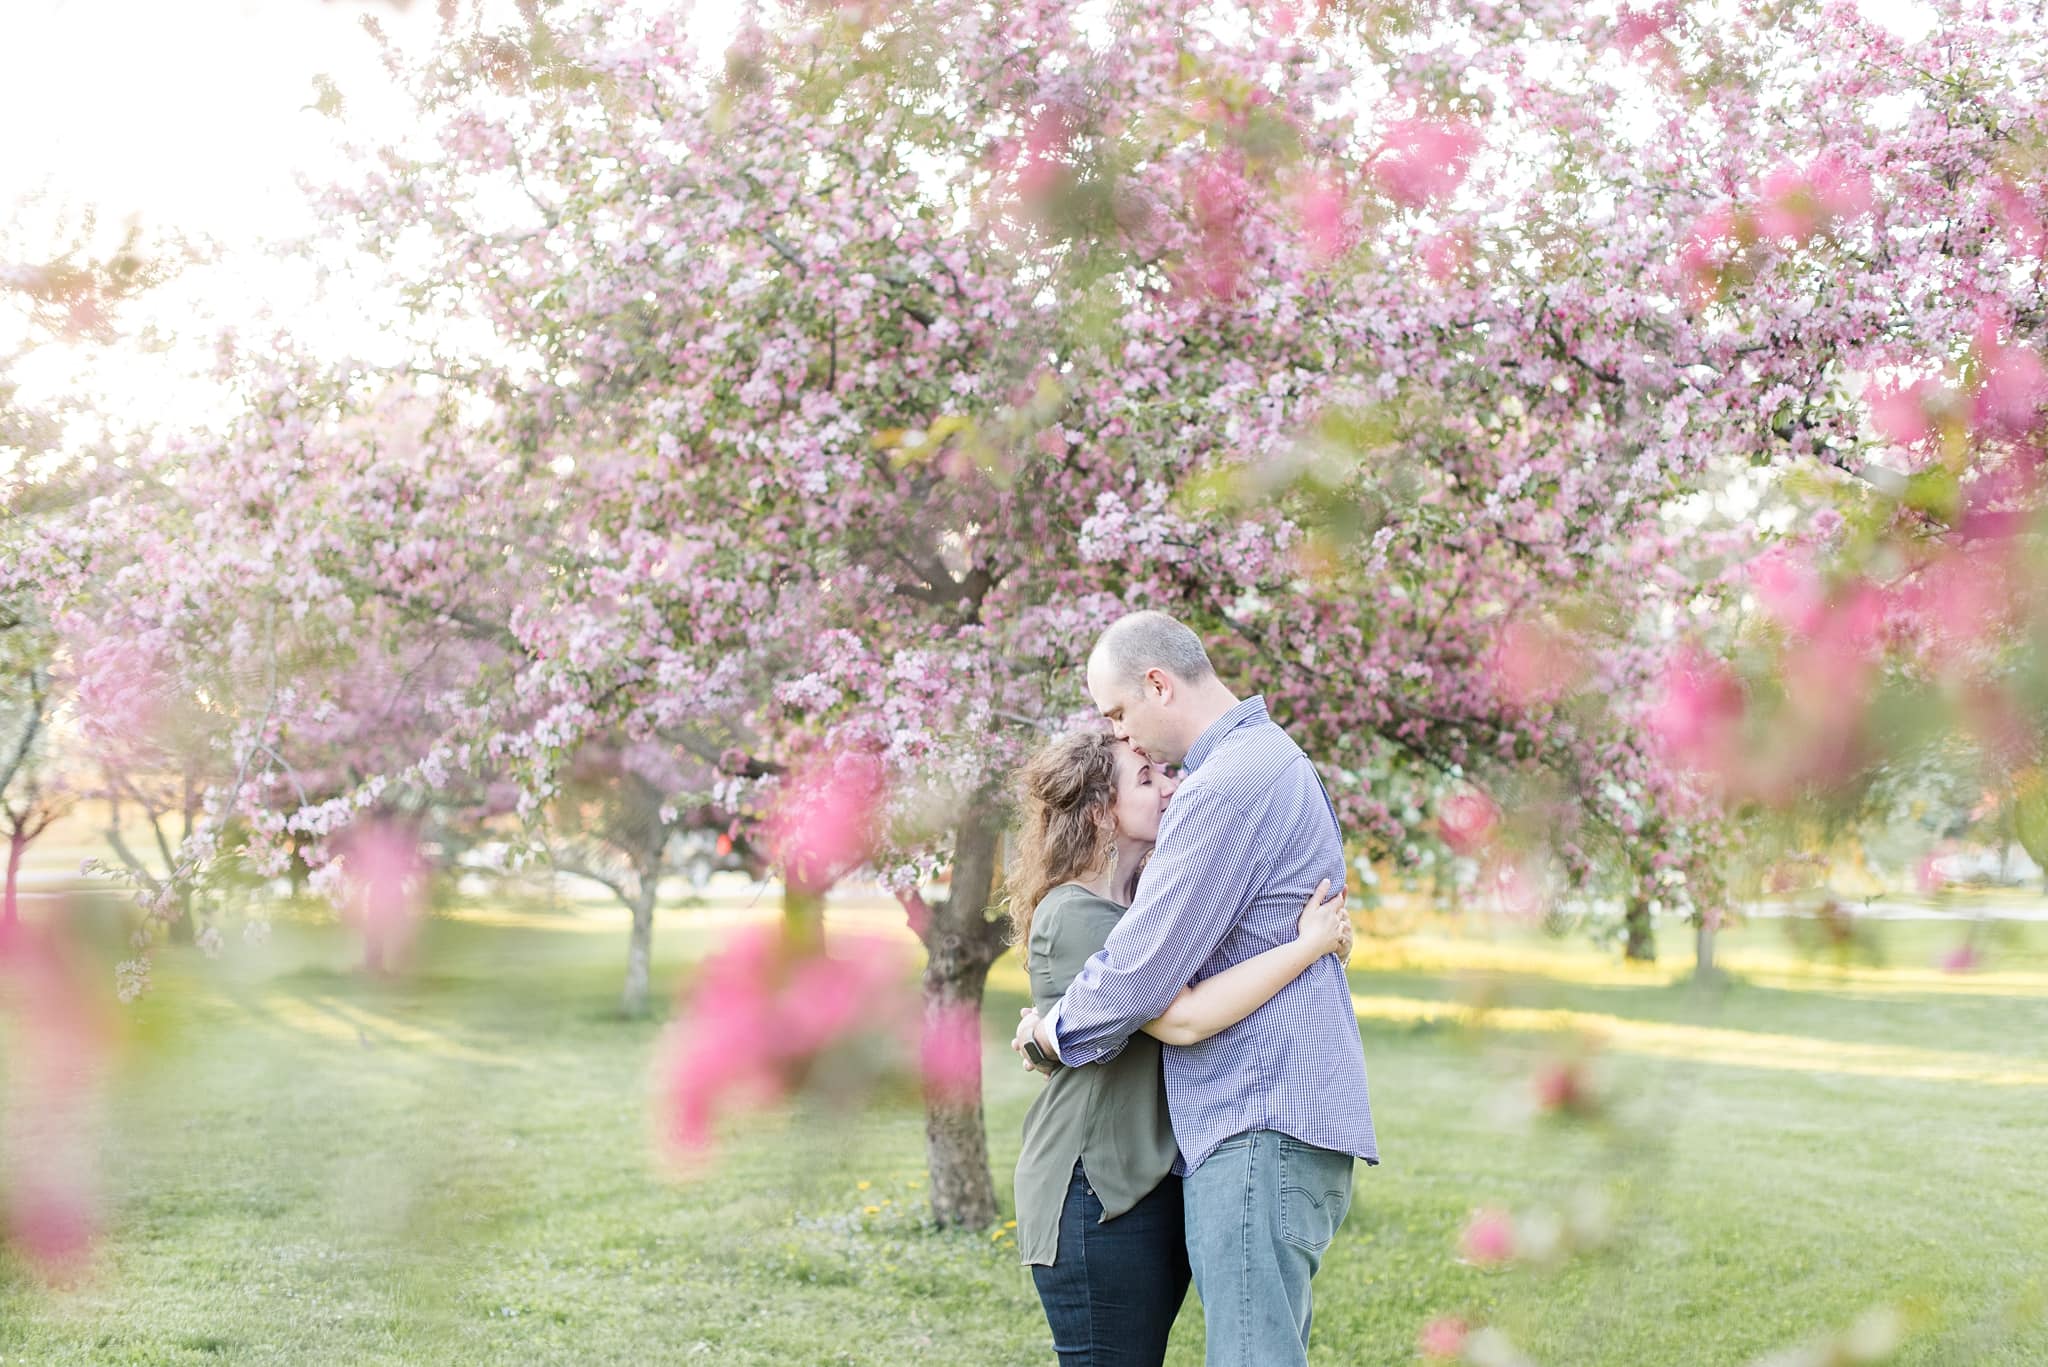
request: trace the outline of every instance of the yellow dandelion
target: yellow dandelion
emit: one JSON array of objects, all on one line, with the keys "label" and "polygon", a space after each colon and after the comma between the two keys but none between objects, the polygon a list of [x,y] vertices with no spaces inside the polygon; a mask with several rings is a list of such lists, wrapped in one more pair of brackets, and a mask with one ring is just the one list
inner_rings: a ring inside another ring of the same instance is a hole
[{"label": "yellow dandelion", "polygon": [[865,1214],[872,1215],[879,1214],[881,1208],[877,1205],[868,1205],[863,1208]]},{"label": "yellow dandelion", "polygon": [[859,1180],[856,1184],[857,1190],[862,1191],[866,1191],[870,1189],[871,1183],[867,1180]]},{"label": "yellow dandelion", "polygon": [[1003,1227],[1006,1229],[1015,1229],[1017,1226],[1017,1221],[1013,1219],[1006,1222]]}]

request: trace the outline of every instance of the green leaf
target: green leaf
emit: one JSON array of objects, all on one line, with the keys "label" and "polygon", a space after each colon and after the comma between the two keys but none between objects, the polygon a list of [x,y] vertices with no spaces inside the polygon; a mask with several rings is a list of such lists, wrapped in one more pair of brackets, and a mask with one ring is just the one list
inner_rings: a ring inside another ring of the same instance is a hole
[{"label": "green leaf", "polygon": [[1945,523],[1953,521],[1959,511],[1960,501],[1959,485],[1954,473],[1943,467],[1935,467],[1912,475],[1908,478],[1903,498],[1907,505]]}]

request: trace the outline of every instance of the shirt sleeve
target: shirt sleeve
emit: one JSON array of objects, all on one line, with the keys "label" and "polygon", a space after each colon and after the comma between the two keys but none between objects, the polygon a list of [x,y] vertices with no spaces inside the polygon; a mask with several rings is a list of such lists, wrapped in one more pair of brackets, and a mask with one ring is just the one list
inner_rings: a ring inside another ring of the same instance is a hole
[{"label": "shirt sleeve", "polygon": [[1069,985],[1051,1022],[1059,1057],[1069,1065],[1105,1061],[1119,1054],[1132,1033],[1159,1016],[1218,948],[1262,881],[1271,857],[1256,842],[1251,823],[1227,796],[1199,790],[1178,795],[1163,819],[1157,847],[1141,879],[1137,899],[1110,933],[1103,949],[1091,957]]}]

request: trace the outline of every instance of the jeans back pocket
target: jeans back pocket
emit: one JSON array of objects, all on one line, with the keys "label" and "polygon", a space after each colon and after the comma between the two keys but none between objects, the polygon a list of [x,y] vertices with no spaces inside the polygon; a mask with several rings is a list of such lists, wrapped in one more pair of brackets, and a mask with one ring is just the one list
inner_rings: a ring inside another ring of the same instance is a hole
[{"label": "jeans back pocket", "polygon": [[1312,1146],[1282,1135],[1279,1142],[1280,1230],[1284,1240],[1315,1255],[1324,1253],[1349,1209],[1353,1157]]}]

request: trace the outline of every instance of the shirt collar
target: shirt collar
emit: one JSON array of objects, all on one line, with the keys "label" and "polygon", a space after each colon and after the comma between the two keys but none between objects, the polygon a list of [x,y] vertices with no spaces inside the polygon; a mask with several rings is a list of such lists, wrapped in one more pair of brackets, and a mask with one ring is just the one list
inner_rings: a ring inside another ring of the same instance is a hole
[{"label": "shirt collar", "polygon": [[1262,695],[1253,695],[1238,702],[1208,727],[1189,748],[1182,762],[1183,773],[1192,773],[1210,755],[1225,735],[1247,722],[1267,719],[1268,712]]}]

